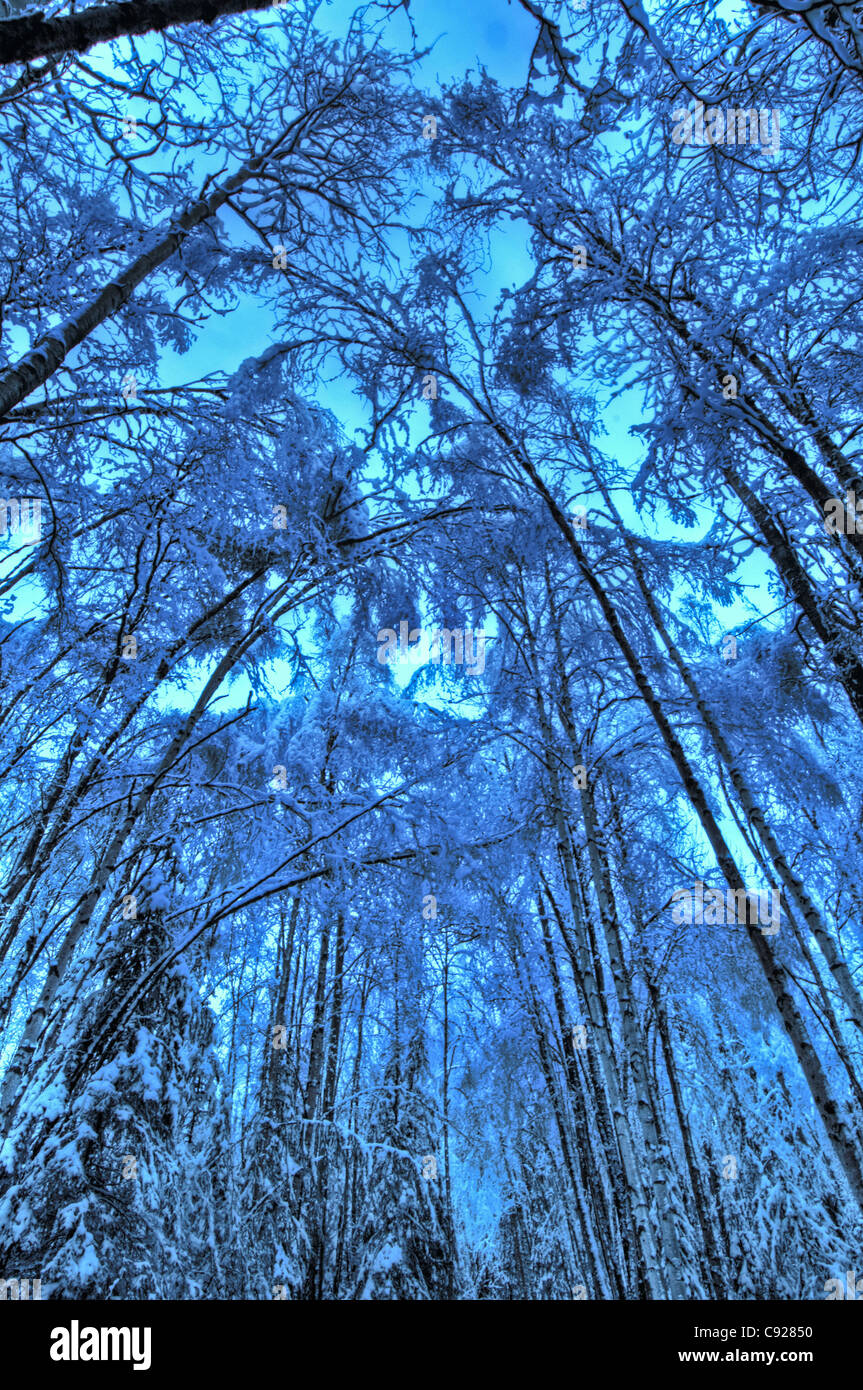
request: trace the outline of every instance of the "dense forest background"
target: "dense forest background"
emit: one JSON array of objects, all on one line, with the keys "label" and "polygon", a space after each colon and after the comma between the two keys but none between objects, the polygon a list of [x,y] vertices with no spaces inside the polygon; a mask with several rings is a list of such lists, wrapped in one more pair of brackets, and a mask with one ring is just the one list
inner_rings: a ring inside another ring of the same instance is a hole
[{"label": "dense forest background", "polygon": [[[619,0],[335,3],[179,0],[72,7],[63,1],[0,19],[0,327],[0,890],[0,1278],[40,1279],[43,1299],[825,1299],[859,1260],[863,1227],[863,604],[861,117],[863,113],[863,6],[768,0],[758,4]],[[744,139],[722,139],[729,108]]]}]

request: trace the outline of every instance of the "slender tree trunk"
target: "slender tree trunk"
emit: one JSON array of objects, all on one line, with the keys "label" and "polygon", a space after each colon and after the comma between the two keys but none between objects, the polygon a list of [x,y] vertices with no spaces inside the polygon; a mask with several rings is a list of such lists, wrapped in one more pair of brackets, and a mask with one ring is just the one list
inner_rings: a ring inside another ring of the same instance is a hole
[{"label": "slender tree trunk", "polygon": [[[624,630],[610,597],[592,570],[570,524],[530,460],[498,420],[492,424],[543,499],[556,525],[561,531],[627,665],[638,690],[655,723],[729,887],[746,896],[746,888],[731,851],[710,808],[705,793]],[[788,990],[787,974],[757,927],[747,920],[745,929],[807,1081],[809,1090],[830,1142],[841,1165],[857,1205],[863,1210],[863,1175],[859,1155],[846,1126],[817,1053],[811,1041],[804,1020]]]},{"label": "slender tree trunk", "polygon": [[849,1017],[863,1037],[863,1003],[848,966],[830,935],[827,927],[799,877],[793,872],[764,814],[755,799],[715,718],[670,634],[645,577],[633,538],[624,527],[618,513],[618,520],[636,580],[654,626],[694,704],[715,748],[719,760],[726,768],[746,817],[763,843],[776,873],[818,944],[847,1009]]},{"label": "slender tree trunk", "polygon": [[64,53],[82,53],[99,43],[192,23],[212,24],[222,15],[269,8],[273,0],[132,0],[119,3],[89,6],[73,14],[46,18],[43,11],[0,20],[0,64],[27,63],[39,58]]},{"label": "slender tree trunk", "polygon": [[[576,942],[580,976],[583,982],[591,1027],[591,1041],[598,1051],[613,1121],[617,1136],[640,1255],[640,1270],[651,1299],[665,1298],[665,1266],[657,1250],[638,1158],[616,1070],[612,1040],[603,1015],[595,973],[586,950]],[[558,835],[559,850],[566,868],[565,879],[568,888],[573,919],[576,923],[580,917],[574,869],[571,860],[552,734],[541,693],[537,687],[535,695],[543,741],[546,751],[551,804]],[[528,630],[528,637],[534,669],[538,669],[535,644]]]},{"label": "slender tree trunk", "polygon": [[[629,1251],[634,1247],[628,1233],[635,1237],[635,1229],[630,1208],[627,1202],[622,1157],[597,1057],[597,1049],[589,1046],[575,1051],[571,1033],[568,1039],[570,1051],[576,1062],[575,1089],[583,1099],[586,1118],[592,1117],[596,1132],[599,1155],[593,1150],[591,1133],[588,1125],[592,1165],[603,1206],[608,1216],[607,1223],[601,1223],[601,1230],[607,1229],[610,1241],[617,1237],[622,1247]],[[590,1017],[584,984],[581,975],[580,956],[561,909],[545,876],[540,869],[540,877],[569,959],[573,977],[585,1019]],[[622,1263],[609,1258],[609,1268],[614,1270],[619,1286],[619,1297],[625,1298],[631,1263],[627,1254]],[[567,866],[561,863],[562,882],[567,883]],[[584,934],[582,919],[576,921],[577,933]],[[605,1191],[606,1174],[609,1191]]]},{"label": "slender tree trunk", "polygon": [[780,577],[825,649],[858,719],[863,723],[863,665],[857,657],[843,628],[832,619],[817,598],[808,575],[766,506],[755,494],[742,477],[728,464],[721,470],[730,487],[746,508],[764,538],[767,549]]},{"label": "slender tree trunk", "polygon": [[324,1104],[323,1115],[325,1119],[332,1120],[334,1115],[339,1051],[341,1035],[344,988],[345,926],[344,912],[340,907],[337,912],[333,983],[333,991],[326,1077],[324,1089]]},{"label": "slender tree trunk", "polygon": [[[675,1223],[672,1188],[666,1180],[660,1139],[656,1122],[657,1109],[650,1084],[648,1057],[625,967],[609,870],[602,851],[592,789],[588,783],[579,793],[592,875],[606,947],[620,1013],[628,1059],[633,1071],[636,1099],[652,1187],[655,1192],[666,1257],[669,1261],[668,1274],[669,1289],[673,1300],[686,1297],[681,1275],[683,1261]],[[560,713],[573,764],[582,765],[560,638],[560,629],[547,566],[546,581],[557,660],[556,674]]]},{"label": "slender tree trunk", "polygon": [[[625,1294],[616,1265],[610,1261],[606,1241],[611,1223],[602,1183],[591,1183],[589,1165],[591,1147],[583,1094],[579,1078],[572,1033],[566,1013],[560,976],[557,966],[548,918],[542,899],[541,892],[537,892],[537,911],[541,925],[544,948],[548,962],[564,1060],[564,1068],[573,1116],[574,1151],[578,1156],[578,1177],[572,1179],[584,1240],[591,1244],[591,1260],[599,1296],[605,1297],[608,1292],[621,1299]],[[591,1220],[585,1197],[590,1197],[596,1219]],[[593,1242],[603,1255],[601,1269],[594,1253]]]},{"label": "slender tree trunk", "polygon": [[314,1003],[314,1010],[310,1044],[310,1055],[304,1105],[304,1118],[309,1122],[317,1115],[318,1102],[324,1063],[326,984],[330,946],[331,924],[327,914],[321,920],[320,944]]},{"label": "slender tree trunk", "polygon": [[[759,372],[781,399],[783,407],[794,421],[805,429],[843,488],[858,486],[857,471],[835,444],[827,431],[815,421],[811,411],[784,389],[763,359],[736,334],[734,349],[724,355],[721,347],[701,338],[674,308],[662,288],[653,284],[635,265],[627,264],[622,253],[604,236],[588,229],[587,234],[597,250],[600,267],[616,279],[623,273],[630,298],[641,305],[656,322],[665,325],[703,365],[716,371],[718,382],[731,367],[724,364],[734,357],[745,360]],[[781,463],[816,504],[822,518],[826,504],[834,497],[834,484],[828,484],[797,449],[787,443],[782,427],[772,422],[751,392],[740,392],[737,399],[722,402],[731,422],[747,427]],[[863,578],[863,534],[837,534],[831,537],[834,548],[858,579]],[[692,398],[701,399],[695,387],[683,382],[683,388]],[[701,309],[709,314],[708,306],[702,305]]]},{"label": "slender tree trunk", "polygon": [[[280,969],[272,1016],[272,1024],[285,1026],[285,1044],[287,1049],[287,1021],[285,1015],[285,1009],[293,961],[293,944],[300,902],[298,891],[292,905],[287,940],[284,939],[284,917],[281,918]],[[271,1032],[264,1040],[264,1052],[262,1070],[262,1088],[273,1082],[277,1060]]]},{"label": "slender tree trunk", "polygon": [[457,1252],[452,1194],[451,1168],[449,1102],[450,1052],[449,1003],[450,944],[448,927],[443,925],[443,961],[442,974],[443,996],[443,1053],[442,1098],[444,1179],[447,1231],[450,1254],[448,1265],[448,1299],[452,1300],[454,1295],[454,1280],[458,1257]]},{"label": "slender tree trunk", "polygon": [[136,258],[85,307],[43,336],[30,351],[0,377],[0,420],[18,404],[47,381],[62,364],[69,352],[127,303],[138,286],[154,271],[171,259],[192,231],[214,216],[221,207],[250,180],[263,170],[291,133],[298,135],[303,126],[311,123],[314,114],[302,113],[260,155],[252,157],[207,196],[201,198],[169,223],[169,230],[155,237],[148,249]]},{"label": "slender tree trunk", "polygon": [[674,1111],[683,1146],[697,1220],[704,1244],[706,1281],[713,1297],[722,1297],[724,1262],[708,1212],[708,1206],[699,1171],[687,1115],[681,1092],[666,1012],[657,987],[648,980],[648,989],[655,1013],[665,1068],[669,1081]]},{"label": "slender tree trunk", "polygon": [[254,639],[246,635],[233,644],[214,670],[192,710],[183,722],[142,791],[133,801],[110,842],[65,936],[55,959],[50,966],[38,1001],[28,1018],[22,1038],[6,1074],[0,1098],[0,1122],[7,1134],[14,1112],[14,1100],[34,1052],[57,990],[77,944],[90,922],[96,906],[115,868],[128,837],[149,802],[162,778],[180,754],[189,736],[228,672]]}]

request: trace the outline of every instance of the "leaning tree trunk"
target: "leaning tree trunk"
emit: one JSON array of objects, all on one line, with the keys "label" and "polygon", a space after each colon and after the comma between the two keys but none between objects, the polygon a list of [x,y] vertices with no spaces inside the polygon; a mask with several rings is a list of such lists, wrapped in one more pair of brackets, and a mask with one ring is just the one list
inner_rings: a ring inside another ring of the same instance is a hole
[{"label": "leaning tree trunk", "polygon": [[73,14],[46,18],[43,11],[0,20],[0,64],[28,63],[38,58],[67,53],[82,53],[99,43],[166,29],[173,26],[194,23],[212,23],[222,15],[270,8],[272,0],[132,0],[119,3],[90,6]]},{"label": "leaning tree trunk", "polygon": [[[836,983],[851,1020],[863,1036],[863,1004],[846,961],[840,954],[817,908],[810,898],[802,882],[792,870],[760,806],[757,802],[717,721],[698,687],[697,683],[672,638],[644,574],[634,541],[617,513],[618,520],[636,580],[653,624],[696,708],[721,762],[726,768],[745,815],[764,845],[775,872],[798,909],[817,943]],[[606,502],[613,506],[606,494]]]},{"label": "leaning tree trunk", "polygon": [[[735,858],[708,804],[707,797],[626,633],[613,603],[591,567],[571,525],[530,459],[497,418],[489,417],[489,423],[542,498],[552,518],[563,535],[625,661],[635,685],[655,723],[729,887],[745,896],[747,891]],[[790,994],[787,975],[758,928],[747,920],[745,929],[805,1077],[817,1111],[856,1202],[863,1213],[863,1173],[857,1148],[851,1139],[819,1057],[811,1041],[806,1024]]]},{"label": "leaning tree trunk", "polygon": [[127,303],[138,286],[154,271],[171,259],[193,231],[215,215],[245,184],[263,170],[290,134],[295,134],[313,118],[313,113],[302,113],[260,154],[249,159],[231,176],[170,221],[168,231],[156,236],[147,250],[128,264],[124,270],[104,287],[97,297],[75,314],[44,335],[24,357],[0,376],[0,419],[4,419],[15,406],[48,381],[62,364],[69,352]]}]

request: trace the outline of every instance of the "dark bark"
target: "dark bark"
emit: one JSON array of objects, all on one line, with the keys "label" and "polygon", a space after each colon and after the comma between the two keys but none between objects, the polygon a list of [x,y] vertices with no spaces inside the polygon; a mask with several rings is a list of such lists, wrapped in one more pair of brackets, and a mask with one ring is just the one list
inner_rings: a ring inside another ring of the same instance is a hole
[{"label": "dark bark", "polygon": [[[0,418],[4,418],[18,404],[50,379],[71,351],[130,300],[136,288],[154,271],[173,257],[190,233],[214,216],[235,192],[262,170],[275,153],[287,133],[283,132],[264,152],[250,159],[207,196],[201,198],[170,222],[168,230],[154,239],[148,249],[130,263],[83,309],[45,334],[26,355],[0,377]],[[300,123],[307,118],[304,114],[293,125]]]},{"label": "dark bark", "polygon": [[90,6],[76,14],[59,16],[47,19],[42,11],[0,21],[0,64],[25,63],[51,55],[86,51],[98,43],[129,36],[164,30],[175,25],[194,23],[212,23],[223,15],[272,8],[266,0],[132,0],[132,3],[118,3],[101,6]]},{"label": "dark bark", "polygon": [[343,978],[345,949],[344,912],[340,909],[337,914],[333,983],[333,996],[325,1083],[323,1117],[327,1120],[332,1120],[334,1116],[339,1050],[341,1035],[343,996]]}]

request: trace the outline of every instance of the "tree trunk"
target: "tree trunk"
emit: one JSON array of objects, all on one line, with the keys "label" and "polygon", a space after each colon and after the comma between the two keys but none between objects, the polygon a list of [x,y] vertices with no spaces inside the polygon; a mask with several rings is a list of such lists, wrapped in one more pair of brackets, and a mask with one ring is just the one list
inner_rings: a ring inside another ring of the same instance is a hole
[{"label": "tree trunk", "polygon": [[64,53],[82,53],[99,43],[123,37],[164,30],[170,26],[197,23],[211,24],[222,15],[270,8],[273,0],[134,0],[130,2],[92,5],[74,14],[46,18],[42,11],[0,21],[0,64],[27,63],[37,58]]},{"label": "tree trunk", "polygon": [[[623,628],[611,599],[593,572],[569,522],[528,457],[496,418],[491,424],[544,501],[556,525],[560,529],[626,663],[635,684],[654,721],[716,857],[717,862],[731,890],[745,894],[747,890],[732,853],[709,806],[706,795]],[[788,990],[787,975],[757,927],[747,920],[745,929],[804,1074],[815,1105],[858,1207],[863,1211],[863,1173],[858,1152],[849,1135],[817,1053],[811,1041],[805,1023]]]}]

